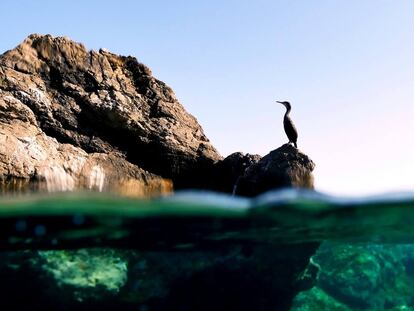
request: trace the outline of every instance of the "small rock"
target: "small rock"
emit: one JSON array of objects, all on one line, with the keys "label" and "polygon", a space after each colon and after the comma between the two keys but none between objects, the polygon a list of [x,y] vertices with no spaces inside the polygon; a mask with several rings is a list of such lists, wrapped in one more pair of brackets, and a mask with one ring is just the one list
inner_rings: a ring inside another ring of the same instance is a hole
[{"label": "small rock", "polygon": [[290,144],[286,144],[271,152],[256,163],[252,164],[245,172],[239,180],[237,187],[236,194],[246,196],[254,196],[272,189],[287,187],[298,187],[312,189],[314,188],[314,180],[312,172],[315,166],[312,160],[306,155],[301,152]]}]

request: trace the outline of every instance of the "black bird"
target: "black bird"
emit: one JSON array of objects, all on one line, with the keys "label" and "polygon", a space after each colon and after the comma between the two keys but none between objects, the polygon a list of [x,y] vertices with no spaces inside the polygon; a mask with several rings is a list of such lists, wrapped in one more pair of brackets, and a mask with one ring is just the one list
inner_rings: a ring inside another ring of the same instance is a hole
[{"label": "black bird", "polygon": [[286,108],[286,112],[284,116],[284,121],[283,121],[285,133],[289,139],[289,143],[293,143],[296,148],[297,148],[297,141],[298,135],[297,130],[294,124],[289,115],[289,114],[291,110],[291,106],[289,102],[285,101],[281,102],[282,101],[276,101],[279,103],[285,106]]}]

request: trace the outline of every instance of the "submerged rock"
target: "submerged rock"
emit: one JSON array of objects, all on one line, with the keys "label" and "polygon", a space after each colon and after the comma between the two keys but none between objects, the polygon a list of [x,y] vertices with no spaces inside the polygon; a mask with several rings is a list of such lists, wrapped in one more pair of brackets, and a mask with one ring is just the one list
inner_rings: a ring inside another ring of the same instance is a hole
[{"label": "submerged rock", "polygon": [[123,252],[116,251],[112,249],[82,249],[74,251],[39,251],[38,256],[34,256],[32,261],[33,265],[33,269],[38,269],[40,273],[44,273],[50,278],[49,282],[64,292],[71,293],[69,300],[78,301],[80,302],[86,299],[101,299],[103,293],[115,295],[120,291],[120,288],[124,286],[127,280],[127,259]]},{"label": "submerged rock", "polygon": [[271,189],[287,187],[297,187],[314,189],[314,179],[312,173],[315,165],[311,159],[290,144],[286,144],[271,152],[256,163],[247,168],[245,172],[239,180],[237,186],[236,194],[247,196],[255,196]]},{"label": "submerged rock", "polygon": [[[109,157],[112,164],[101,168],[103,174],[108,175],[107,166],[113,171],[124,165],[127,176],[134,175],[133,183],[146,183],[147,179],[154,180],[158,174],[158,183],[162,184],[164,179],[172,179],[177,187],[196,186],[207,170],[221,157],[210,143],[196,119],[185,111],[173,92],[167,85],[153,77],[150,70],[133,57],[119,56],[103,50],[97,52],[86,50],[83,45],[62,37],[31,35],[22,44],[0,56],[0,138],[3,147],[0,156],[0,179],[5,187],[13,188],[16,184],[26,188],[34,180],[48,180],[48,173],[44,172],[43,165],[50,159],[53,170],[59,172],[55,177],[59,178],[60,172],[73,179],[74,184],[83,185],[77,175],[91,154],[97,157]],[[97,170],[89,172],[89,177],[99,175]],[[119,171],[117,175],[124,175],[124,171]],[[6,148],[10,142],[12,149]]]},{"label": "submerged rock", "polygon": [[[406,251],[414,249],[412,245],[359,245],[324,243],[313,258],[321,266],[319,277],[316,283],[316,287],[309,291],[301,293],[294,299],[293,310],[412,310],[414,301],[412,288],[414,280],[404,264],[405,260],[414,258]],[[315,309],[310,308],[315,305]]]},{"label": "submerged rock", "polygon": [[308,291],[301,292],[294,299],[292,307],[289,311],[350,311],[353,310],[341,303],[337,301],[322,290],[318,287],[314,287]]},{"label": "submerged rock", "polygon": [[[73,250],[37,251],[0,252],[0,276],[2,281],[0,285],[3,300],[17,309],[46,310],[174,310],[288,310],[292,299],[297,292],[300,281],[297,277],[307,264],[307,257],[314,253],[316,244],[305,247],[298,245],[275,246],[267,245],[235,245],[220,249],[202,250],[183,249],[179,252],[143,251],[105,248]],[[299,256],[291,258],[292,252]],[[9,284],[5,285],[4,280],[9,280]]]}]

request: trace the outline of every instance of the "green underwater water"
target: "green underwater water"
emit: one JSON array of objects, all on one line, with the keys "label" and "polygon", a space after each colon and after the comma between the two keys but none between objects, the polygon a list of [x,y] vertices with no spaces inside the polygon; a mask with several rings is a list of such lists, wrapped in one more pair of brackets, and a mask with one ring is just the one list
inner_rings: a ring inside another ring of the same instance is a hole
[{"label": "green underwater water", "polygon": [[[300,254],[301,245],[319,245],[309,268],[318,268],[311,273],[315,282],[298,293],[289,307],[290,310],[414,310],[414,194],[394,194],[363,198],[338,198],[311,191],[299,190],[284,190],[268,193],[253,199],[242,198],[208,192],[185,191],[166,197],[140,200],[118,197],[110,194],[85,192],[81,193],[38,194],[16,196],[3,196],[0,200],[0,297],[3,301],[9,299],[23,309],[28,304],[19,304],[16,293],[26,293],[26,300],[54,310],[87,309],[90,303],[101,309],[142,310],[168,310],[159,301],[171,296],[171,288],[177,279],[199,274],[224,262],[234,267],[236,273],[246,265],[264,273],[262,279],[270,278],[271,273],[267,270],[265,260],[251,261],[249,252],[256,252],[260,258],[262,251],[280,250],[280,244],[289,249],[297,246]],[[261,302],[259,310],[266,310],[267,304]],[[286,306],[276,307],[271,310],[286,310]],[[33,291],[34,286],[42,289],[32,295]],[[247,305],[238,310],[252,310]],[[260,284],[251,288],[252,295]]]}]

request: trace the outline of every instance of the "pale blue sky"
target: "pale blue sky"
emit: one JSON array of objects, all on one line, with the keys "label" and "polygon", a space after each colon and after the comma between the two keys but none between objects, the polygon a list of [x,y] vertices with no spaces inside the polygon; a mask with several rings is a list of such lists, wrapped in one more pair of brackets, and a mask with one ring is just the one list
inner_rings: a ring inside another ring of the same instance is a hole
[{"label": "pale blue sky", "polygon": [[282,126],[284,108],[274,100],[290,100],[293,106],[292,117],[299,130],[298,146],[316,162],[315,178],[317,189],[342,194],[361,194],[397,190],[414,190],[414,107],[414,0],[317,0],[195,1],[75,1],[21,1],[1,0],[2,24],[0,28],[0,51],[11,49],[31,33],[64,35],[83,43],[90,49],[106,48],[115,53],[135,56],[152,69],[154,75],[172,87],[185,108],[197,117],[211,141],[224,156],[236,151],[265,154],[287,141]]}]

